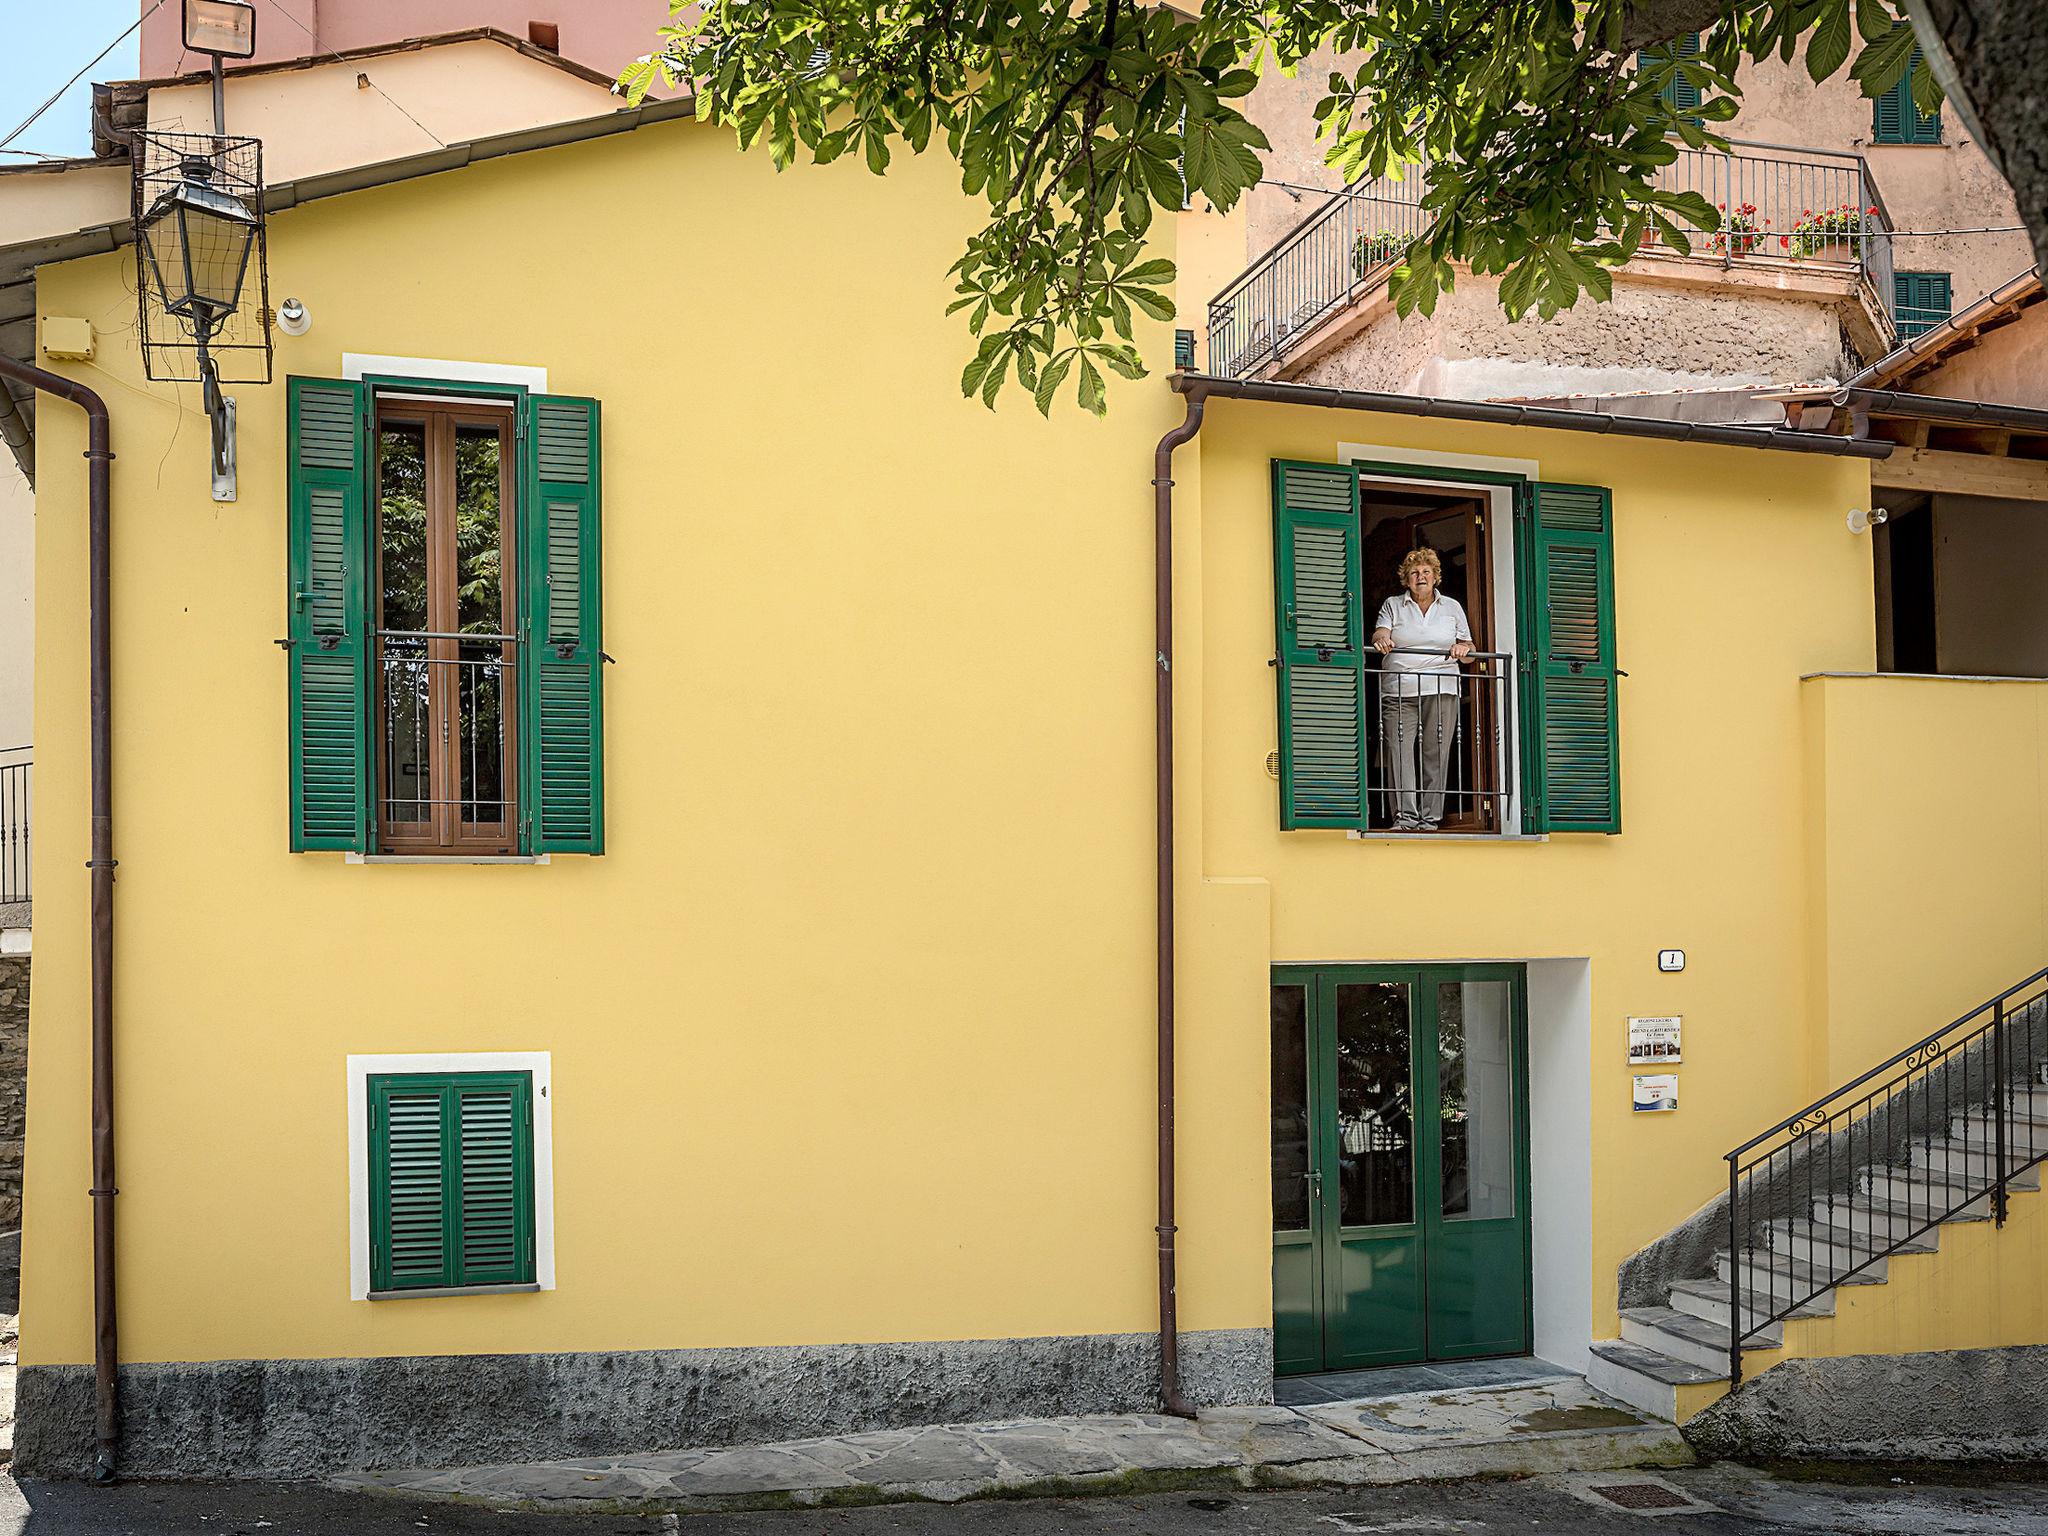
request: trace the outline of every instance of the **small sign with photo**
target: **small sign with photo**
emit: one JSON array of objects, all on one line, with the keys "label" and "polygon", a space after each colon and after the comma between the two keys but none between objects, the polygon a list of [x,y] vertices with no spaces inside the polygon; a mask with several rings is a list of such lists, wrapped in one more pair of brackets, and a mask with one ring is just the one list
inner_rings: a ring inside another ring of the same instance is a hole
[{"label": "small sign with photo", "polygon": [[1631,1066],[1658,1067],[1680,1064],[1681,1059],[1680,1037],[1682,1020],[1680,1016],[1632,1017],[1628,1017],[1628,1061]]},{"label": "small sign with photo", "polygon": [[1633,1111],[1639,1113],[1664,1112],[1675,1111],[1678,1106],[1678,1079],[1675,1073],[1674,1074],[1634,1075],[1633,1080]]}]

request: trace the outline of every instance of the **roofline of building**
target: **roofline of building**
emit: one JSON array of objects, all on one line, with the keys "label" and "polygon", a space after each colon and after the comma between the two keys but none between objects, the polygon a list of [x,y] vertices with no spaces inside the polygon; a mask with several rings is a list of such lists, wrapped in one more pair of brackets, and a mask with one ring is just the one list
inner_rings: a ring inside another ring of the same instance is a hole
[{"label": "roofline of building", "polygon": [[1846,383],[1850,389],[1877,383],[1888,383],[1919,366],[1937,363],[1948,350],[1995,312],[2026,298],[2029,289],[2039,292],[2042,288],[2042,272],[2037,264],[1999,286],[1947,320],[1917,336],[1853,374]]},{"label": "roofline of building", "polygon": [[1171,386],[1176,392],[1208,398],[1228,398],[1624,436],[1873,459],[1888,458],[1894,446],[1887,442],[1806,432],[1786,427],[1749,427],[1516,404],[1385,393],[1300,384],[1243,380],[1183,372],[1172,375]]},{"label": "roofline of building", "polygon": [[[298,71],[336,62],[347,63],[391,54],[418,51],[429,47],[472,41],[493,41],[594,84],[613,87],[615,78],[496,27],[478,26],[335,50],[238,65],[225,60],[225,74],[230,79],[254,75]],[[203,69],[175,75],[115,82],[108,89],[137,91],[210,83],[211,74]]]}]

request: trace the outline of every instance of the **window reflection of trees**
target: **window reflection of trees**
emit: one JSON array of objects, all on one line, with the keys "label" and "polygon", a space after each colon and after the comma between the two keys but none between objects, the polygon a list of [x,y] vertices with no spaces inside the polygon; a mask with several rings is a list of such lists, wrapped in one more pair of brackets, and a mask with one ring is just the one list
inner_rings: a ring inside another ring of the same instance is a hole
[{"label": "window reflection of trees", "polygon": [[1407,986],[1399,983],[1346,984],[1338,987],[1337,1096],[1341,1222],[1347,1226],[1405,1223],[1414,1220],[1414,1143],[1412,1070]]}]

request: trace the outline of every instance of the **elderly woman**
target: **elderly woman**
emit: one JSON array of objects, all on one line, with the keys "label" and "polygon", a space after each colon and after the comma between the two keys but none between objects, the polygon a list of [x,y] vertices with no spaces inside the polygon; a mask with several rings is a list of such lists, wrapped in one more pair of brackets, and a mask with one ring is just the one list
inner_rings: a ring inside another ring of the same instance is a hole
[{"label": "elderly woman", "polygon": [[1445,806],[1445,786],[1459,718],[1460,664],[1475,650],[1466,614],[1458,602],[1441,592],[1441,560],[1433,549],[1410,550],[1398,569],[1404,592],[1386,599],[1378,615],[1371,643],[1382,656],[1381,749],[1387,781],[1393,793],[1396,831],[1433,831],[1441,824]]}]

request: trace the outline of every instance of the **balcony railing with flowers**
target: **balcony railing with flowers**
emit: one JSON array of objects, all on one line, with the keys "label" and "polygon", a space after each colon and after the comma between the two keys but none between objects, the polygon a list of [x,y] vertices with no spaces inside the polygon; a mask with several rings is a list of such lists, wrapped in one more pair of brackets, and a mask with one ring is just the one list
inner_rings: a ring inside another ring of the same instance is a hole
[{"label": "balcony railing with flowers", "polygon": [[[1862,281],[1875,314],[1888,315],[1892,299],[1891,224],[1866,162],[1858,155],[1733,140],[1726,151],[1679,147],[1675,161],[1659,170],[1655,183],[1662,190],[1697,192],[1717,207],[1718,221],[1699,230],[1685,257],[1724,265],[1803,263]],[[1334,194],[1212,300],[1209,307],[1207,360],[1210,373],[1241,377],[1278,369],[1342,311],[1387,281],[1409,243],[1428,228],[1430,217],[1420,206],[1427,187],[1427,168],[1414,167],[1398,178],[1363,178]],[[1643,248],[1644,255],[1674,258],[1681,252],[1653,238]]]}]

